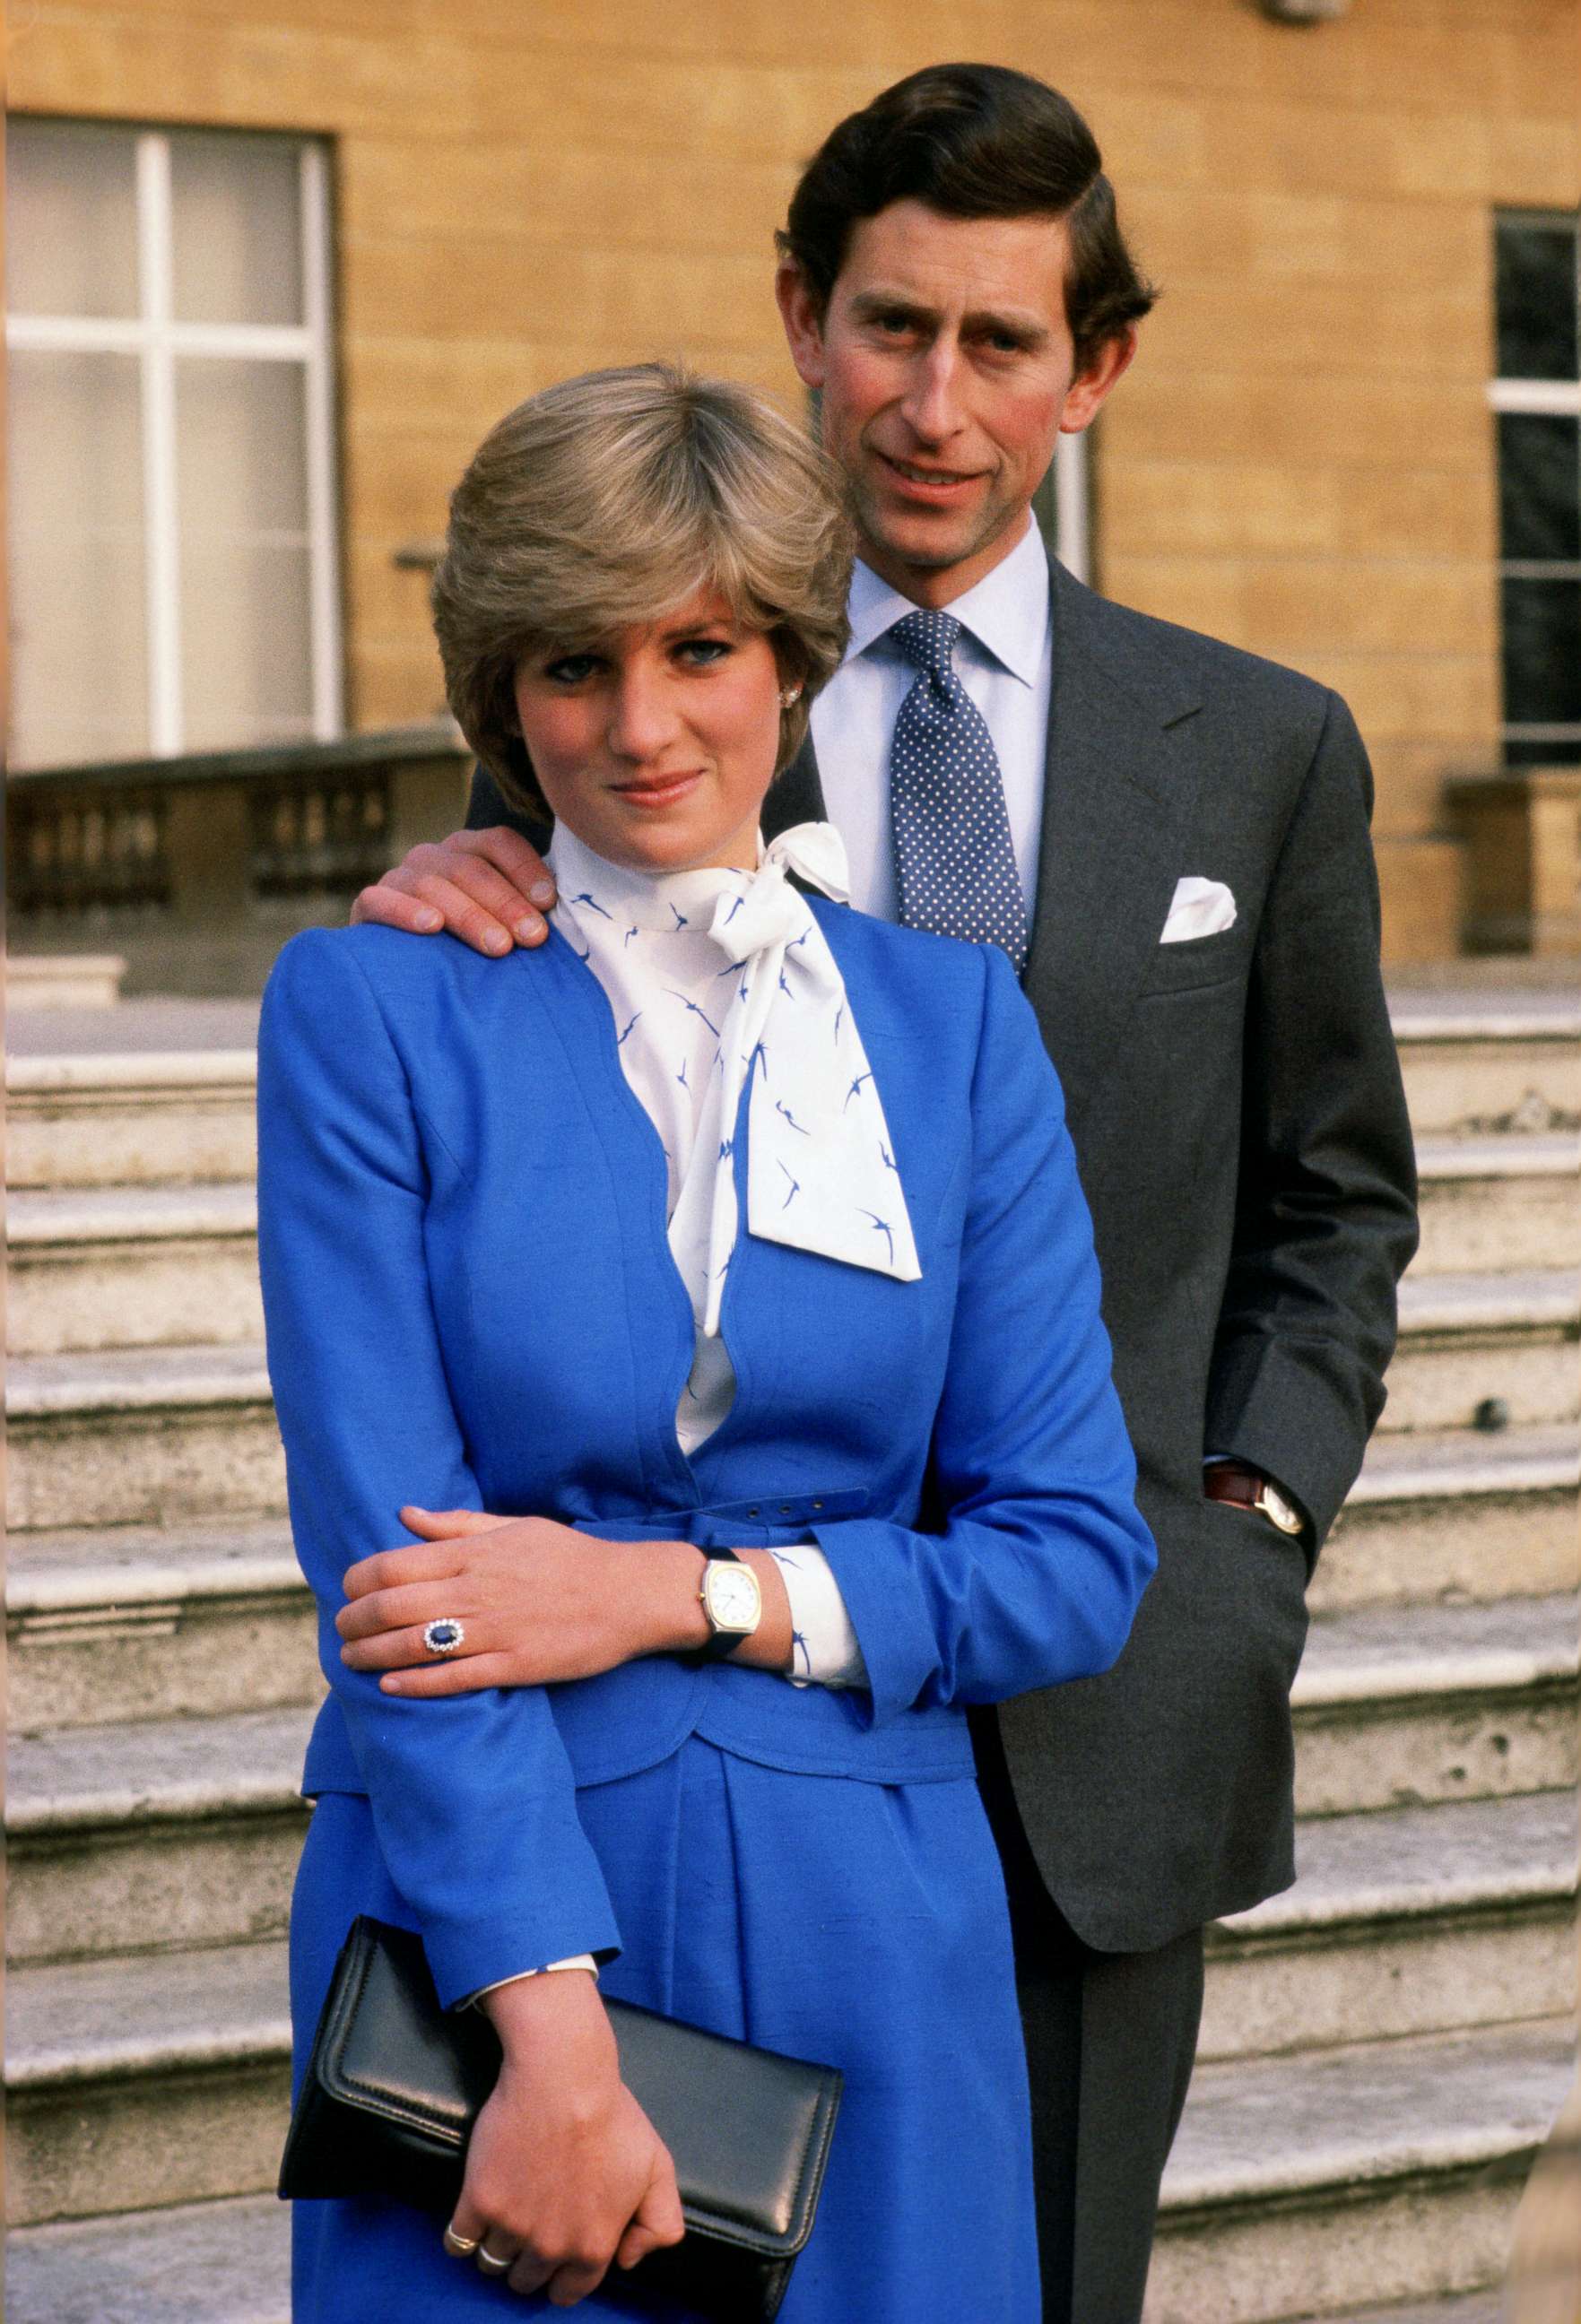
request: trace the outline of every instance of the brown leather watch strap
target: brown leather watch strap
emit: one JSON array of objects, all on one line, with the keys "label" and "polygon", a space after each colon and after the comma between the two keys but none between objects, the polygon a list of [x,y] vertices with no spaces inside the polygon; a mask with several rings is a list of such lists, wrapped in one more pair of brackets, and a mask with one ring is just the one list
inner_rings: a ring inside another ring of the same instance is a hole
[{"label": "brown leather watch strap", "polygon": [[1206,1467],[1203,1475],[1203,1489],[1205,1498],[1252,1509],[1258,1508],[1266,1480],[1261,1472],[1233,1461],[1221,1461]]}]

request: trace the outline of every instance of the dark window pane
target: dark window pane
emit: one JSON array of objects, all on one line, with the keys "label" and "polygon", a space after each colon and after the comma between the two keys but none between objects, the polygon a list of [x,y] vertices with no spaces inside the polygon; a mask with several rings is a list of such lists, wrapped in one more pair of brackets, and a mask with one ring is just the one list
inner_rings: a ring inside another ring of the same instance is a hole
[{"label": "dark window pane", "polygon": [[1507,579],[1502,584],[1506,724],[1581,724],[1581,580]]},{"label": "dark window pane", "polygon": [[1510,379],[1571,380],[1577,376],[1577,235],[1574,221],[1558,218],[1551,224],[1527,219],[1503,219],[1496,228],[1496,295],[1499,377]]},{"label": "dark window pane", "polygon": [[1567,766],[1581,763],[1581,733],[1568,739],[1537,741],[1508,739],[1503,750],[1503,764],[1510,769]]},{"label": "dark window pane", "polygon": [[1502,414],[1498,420],[1502,557],[1506,559],[1581,560],[1581,420],[1562,416]]}]

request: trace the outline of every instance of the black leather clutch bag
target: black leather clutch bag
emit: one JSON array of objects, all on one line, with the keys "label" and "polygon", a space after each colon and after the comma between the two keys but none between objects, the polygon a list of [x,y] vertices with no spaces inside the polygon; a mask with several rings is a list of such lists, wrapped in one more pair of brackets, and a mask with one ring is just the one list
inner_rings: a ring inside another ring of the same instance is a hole
[{"label": "black leather clutch bag", "polygon": [[[607,2002],[624,2079],[672,2154],[688,2230],[681,2245],[652,2254],[621,2281],[726,2324],[776,2316],[796,2257],[810,2236],[842,2087],[838,2070],[790,2059],[615,2001]],[[460,2192],[467,2135],[499,2074],[500,2045],[485,2012],[441,2010],[419,1938],[364,1915],[354,1923],[336,1967],[288,2135],[278,2188],[282,2198],[388,2195],[448,2216]]]}]

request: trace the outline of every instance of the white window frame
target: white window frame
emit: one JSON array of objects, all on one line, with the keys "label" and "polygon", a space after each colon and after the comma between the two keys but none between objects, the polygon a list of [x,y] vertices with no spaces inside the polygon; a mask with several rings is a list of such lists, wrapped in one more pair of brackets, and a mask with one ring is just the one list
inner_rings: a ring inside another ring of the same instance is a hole
[{"label": "white window frame", "polygon": [[[1487,387],[1488,404],[1494,415],[1549,416],[1581,419],[1581,378],[1570,381],[1496,378]],[[1581,579],[1581,561],[1499,559],[1500,579]],[[1581,729],[1570,724],[1503,724],[1500,730],[1503,742],[1572,743],[1581,737]]]},{"label": "white window frame", "polygon": [[6,346],[11,351],[121,354],[136,357],[140,367],[145,547],[149,756],[174,757],[184,752],[175,385],[177,360],[190,357],[289,362],[301,366],[304,377],[306,508],[310,582],[310,655],[312,736],[321,742],[341,737],[345,718],[335,447],[329,183],[327,149],[319,141],[298,141],[304,321],[297,326],[190,323],[173,318],[171,138],[183,133],[149,129],[135,134],[139,313],[124,318],[17,314],[6,316]]},{"label": "white window frame", "polygon": [[[1054,503],[1053,551],[1062,565],[1077,580],[1091,586],[1092,567],[1090,481],[1091,465],[1090,429],[1076,434],[1059,434],[1049,482],[1052,484]],[[1046,503],[1041,484],[1033,508],[1041,526]]]}]

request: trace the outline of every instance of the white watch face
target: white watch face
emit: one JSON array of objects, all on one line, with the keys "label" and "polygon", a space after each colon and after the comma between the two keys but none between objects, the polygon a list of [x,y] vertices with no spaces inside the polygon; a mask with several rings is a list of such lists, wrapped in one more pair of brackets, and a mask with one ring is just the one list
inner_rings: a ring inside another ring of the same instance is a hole
[{"label": "white watch face", "polygon": [[761,1615],[761,1599],[757,1579],[748,1568],[737,1563],[713,1560],[708,1563],[704,1586],[705,1604],[714,1628],[745,1636],[756,1628]]},{"label": "white watch face", "polygon": [[1276,1485],[1265,1479],[1263,1482],[1261,1506],[1275,1525],[1287,1534],[1298,1534],[1302,1528],[1302,1519],[1293,1505]]}]

